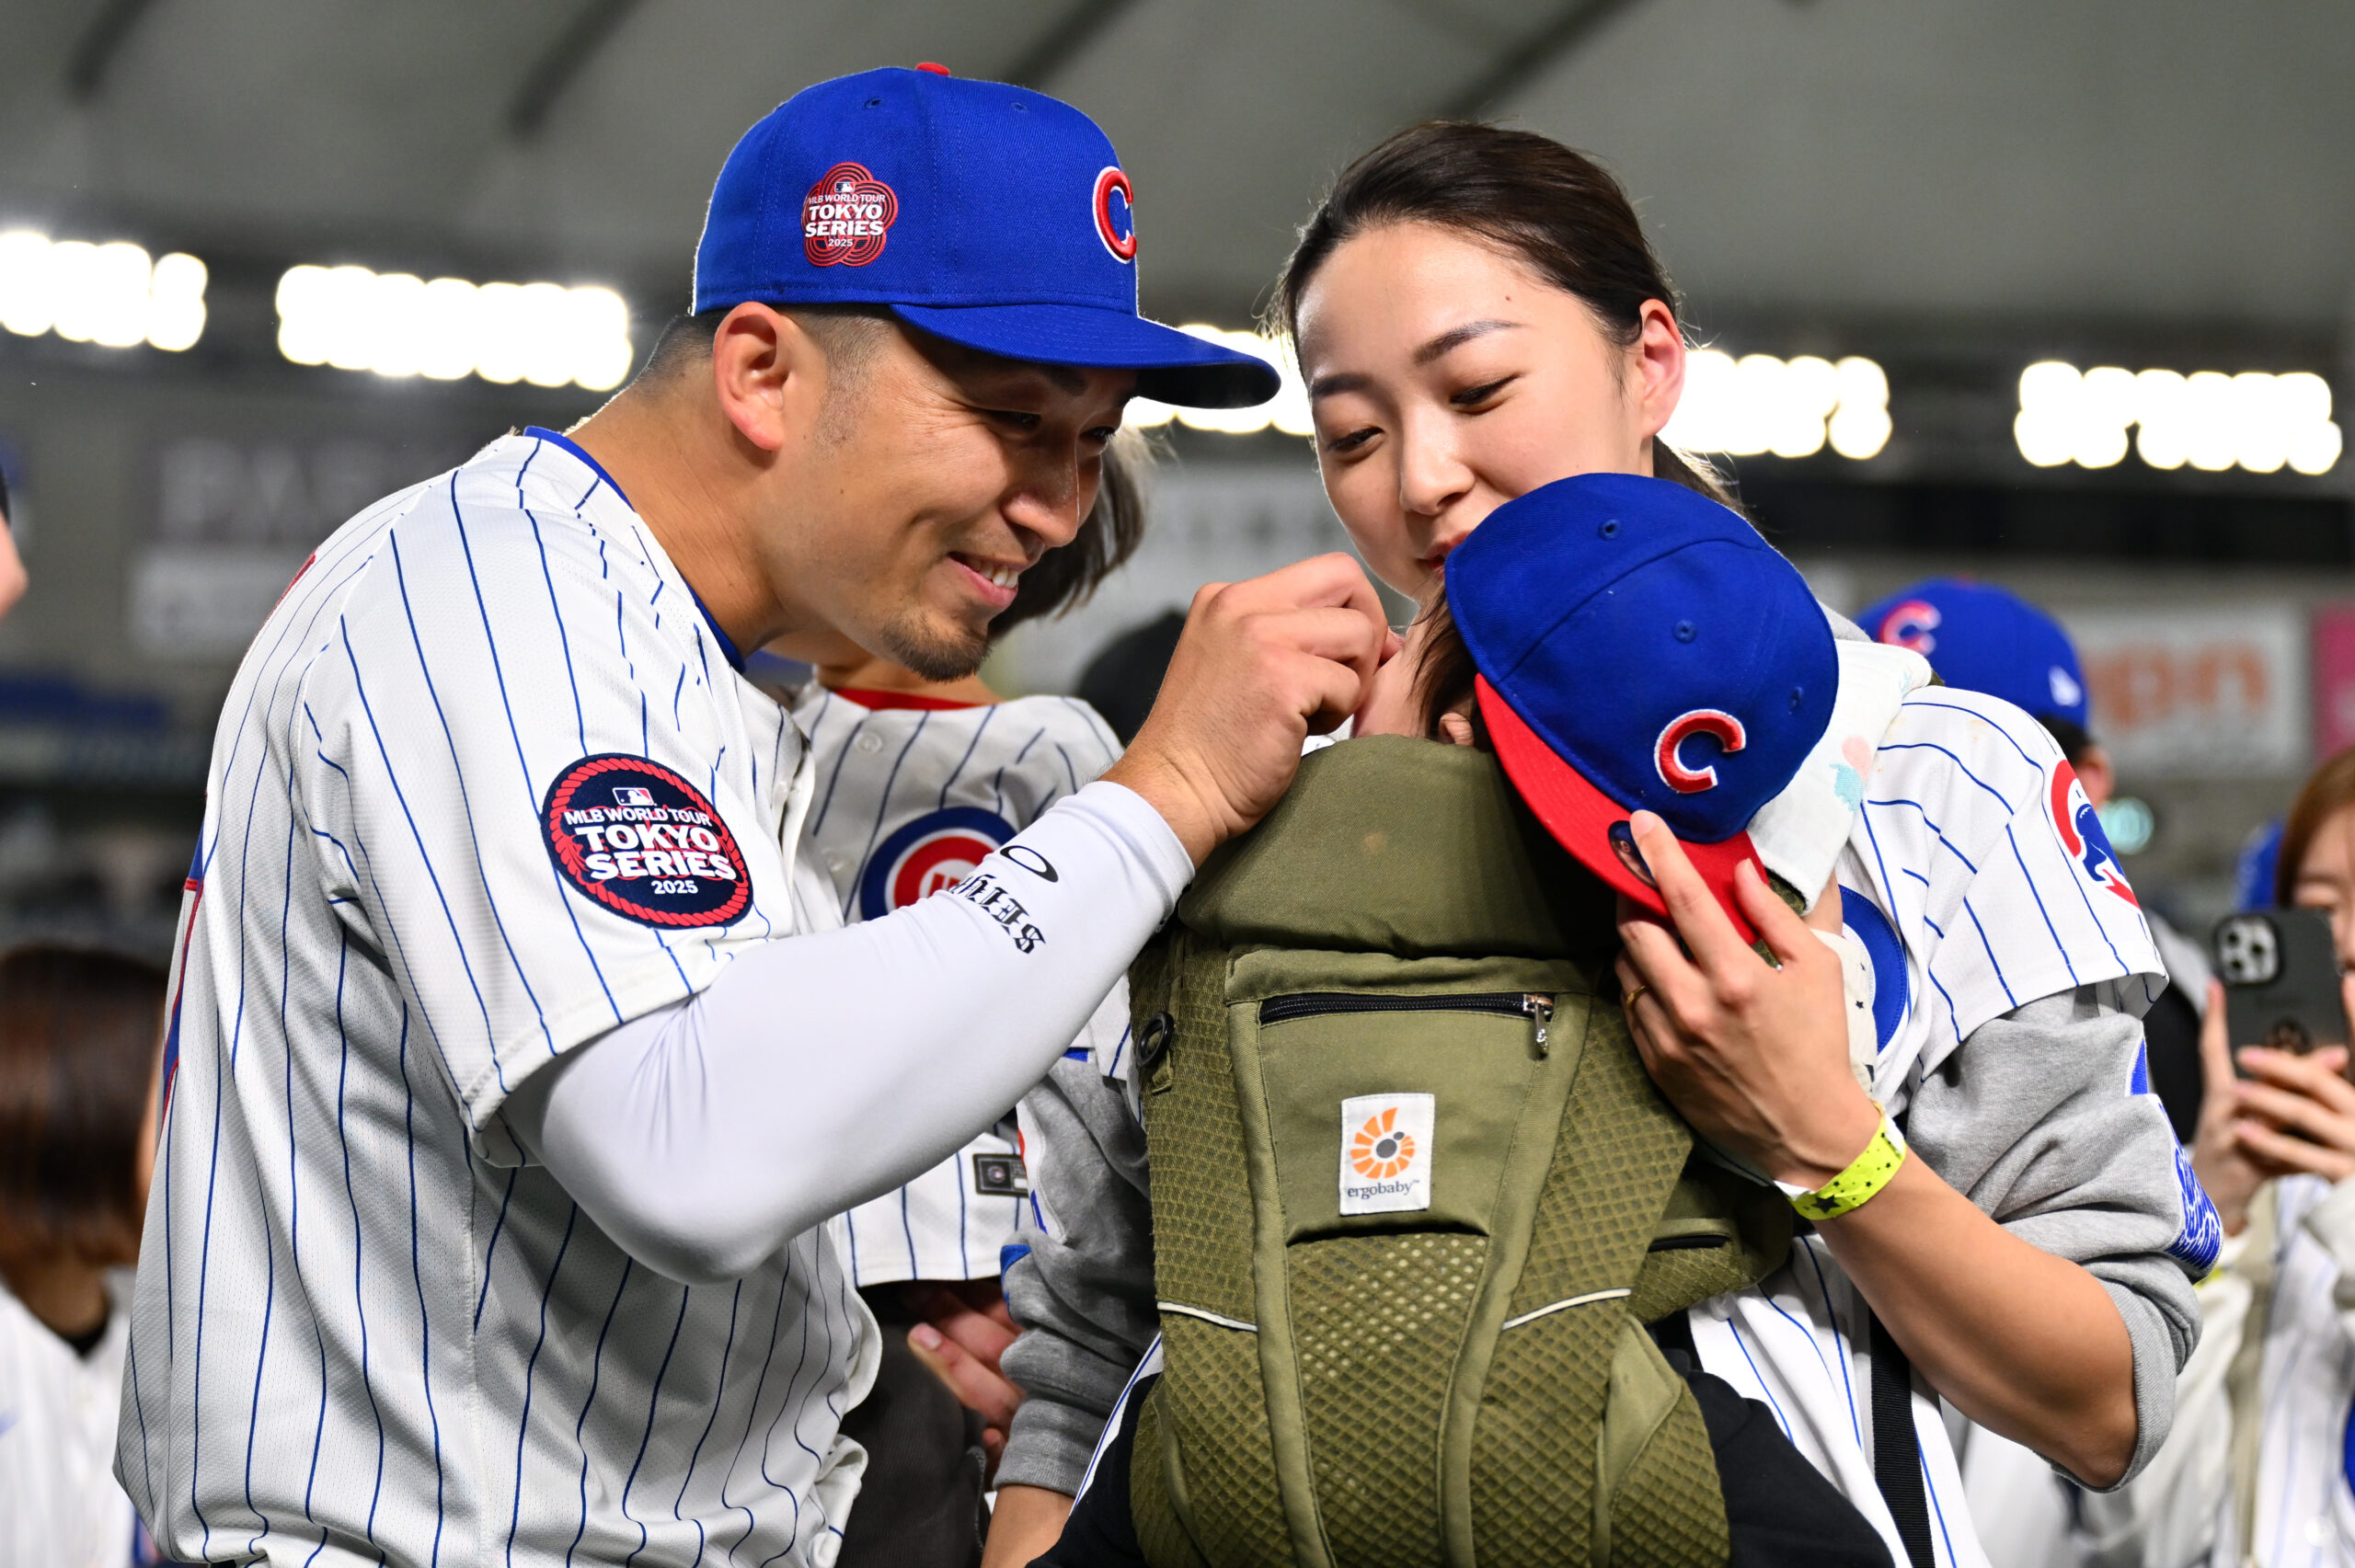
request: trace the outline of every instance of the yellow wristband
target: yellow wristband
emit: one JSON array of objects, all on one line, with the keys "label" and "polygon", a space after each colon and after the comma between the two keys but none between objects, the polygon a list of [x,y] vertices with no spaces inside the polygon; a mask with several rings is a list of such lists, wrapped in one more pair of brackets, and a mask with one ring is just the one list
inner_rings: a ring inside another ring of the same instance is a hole
[{"label": "yellow wristband", "polygon": [[1865,1150],[1845,1169],[1821,1188],[1811,1191],[1778,1183],[1798,1215],[1813,1223],[1844,1216],[1861,1207],[1887,1186],[1906,1159],[1907,1149],[1891,1138],[1890,1126],[1885,1118]]}]

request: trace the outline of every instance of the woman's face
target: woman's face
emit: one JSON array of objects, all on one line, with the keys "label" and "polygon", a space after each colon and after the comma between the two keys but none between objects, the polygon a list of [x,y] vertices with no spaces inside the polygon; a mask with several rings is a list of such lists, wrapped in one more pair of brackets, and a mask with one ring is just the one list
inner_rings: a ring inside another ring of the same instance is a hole
[{"label": "woman's face", "polygon": [[1320,466],[1329,498],[1368,564],[1391,586],[1421,601],[1439,579],[1446,555],[1499,504],[1551,481],[1586,472],[1652,473],[1651,441],[1673,412],[1682,386],[1684,348],[1667,305],[1647,302],[1637,341],[1623,349],[1607,338],[1584,303],[1488,245],[1432,224],[1408,223],[1367,229],[1337,247],[1312,280],[1300,305],[1298,349],[1314,410]]},{"label": "woman's face", "polygon": [[2329,916],[2342,968],[2355,971],[2355,807],[2347,807],[2325,819],[2311,839],[2292,887],[2292,905],[2322,910]]}]

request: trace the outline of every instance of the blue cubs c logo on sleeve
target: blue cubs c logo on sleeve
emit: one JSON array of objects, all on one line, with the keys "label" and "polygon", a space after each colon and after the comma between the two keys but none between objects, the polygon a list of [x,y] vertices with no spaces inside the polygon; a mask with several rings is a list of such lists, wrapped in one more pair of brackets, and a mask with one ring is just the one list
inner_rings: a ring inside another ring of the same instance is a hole
[{"label": "blue cubs c logo on sleeve", "polygon": [[680,774],[648,759],[624,753],[586,756],[565,769],[549,788],[540,814],[546,849],[560,876],[583,895],[622,917],[661,929],[725,925],[741,917],[751,903],[747,864],[731,833],[707,799]]},{"label": "blue cubs c logo on sleeve", "polygon": [[872,919],[906,907],[956,884],[978,866],[981,861],[1013,837],[1013,826],[993,813],[978,807],[953,807],[932,812],[902,826],[883,841],[869,859],[859,884],[861,918]]}]

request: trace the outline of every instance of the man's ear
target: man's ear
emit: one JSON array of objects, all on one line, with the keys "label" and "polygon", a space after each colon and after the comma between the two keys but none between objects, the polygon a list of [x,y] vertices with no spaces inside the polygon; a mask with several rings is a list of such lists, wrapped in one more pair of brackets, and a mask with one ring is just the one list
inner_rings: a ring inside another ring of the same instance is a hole
[{"label": "man's ear", "polygon": [[2075,773],[2090,804],[2098,808],[2109,800],[2116,787],[2115,776],[2111,762],[2104,748],[2097,744],[2088,744],[2074,764]]},{"label": "man's ear", "polygon": [[789,314],[749,301],[733,308],[715,333],[712,353],[713,386],[721,409],[745,440],[764,452],[778,452],[813,423],[824,395],[827,364],[823,350]]}]

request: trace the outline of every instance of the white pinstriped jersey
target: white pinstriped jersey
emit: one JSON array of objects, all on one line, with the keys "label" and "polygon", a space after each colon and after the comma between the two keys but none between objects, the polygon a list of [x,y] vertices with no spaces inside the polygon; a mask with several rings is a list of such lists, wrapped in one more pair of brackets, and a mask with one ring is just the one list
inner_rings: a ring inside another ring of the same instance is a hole
[{"label": "white pinstriped jersey", "polygon": [[[989,705],[965,705],[869,692],[836,693],[812,682],[793,704],[794,715],[809,738],[815,766],[815,795],[804,835],[805,851],[833,876],[845,922],[887,913],[950,884],[1053,804],[1103,773],[1120,753],[1118,738],[1087,704],[1064,696],[1036,696]],[[862,1287],[908,1279],[994,1278],[1028,1194],[1010,1107],[998,1127],[897,1191],[860,1206],[846,1216],[853,1274]],[[1125,1006],[1089,1026],[1125,1029]]]},{"label": "white pinstriped jersey", "polygon": [[114,1310],[98,1343],[81,1354],[49,1328],[4,1287],[0,1285],[0,1568],[126,1568],[156,1562],[151,1545],[111,1472],[127,1333],[125,1311],[131,1285],[127,1272],[106,1282]]},{"label": "white pinstriped jersey", "polygon": [[[2265,1320],[2243,1331],[2266,1334],[2257,1390],[2258,1450],[2251,1547],[2255,1561],[2272,1568],[2348,1568],[2355,1563],[2355,1345],[2337,1297],[2343,1288],[2341,1262],[2309,1230],[2304,1218],[2333,1191],[2320,1177],[2296,1176],[2280,1180],[2275,1235],[2274,1282]],[[2239,1537],[2228,1485],[2213,1562],[2233,1568],[2231,1545]]]},{"label": "white pinstriped jersey", "polygon": [[[2100,987],[2119,1009],[2138,1016],[2165,983],[2165,971],[2133,896],[2069,766],[2041,725],[2001,700],[1938,686],[1911,693],[1877,753],[1855,825],[1837,864],[1849,928],[1873,959],[1875,1026],[1880,1051],[1874,1094],[1895,1114],[1903,1114],[1918,1085],[1976,1028],[2026,1003],[2084,987]],[[1817,1238],[1807,1238],[1758,1288],[1715,1299],[1692,1312],[1696,1345],[1706,1368],[1770,1407],[1793,1440],[1889,1537],[1896,1561],[1905,1561],[1872,1473],[1864,1302]],[[1937,1402],[1916,1386],[1914,1404],[1937,1563],[1985,1568]],[[2216,1217],[2176,1150],[2181,1222],[2170,1252],[2203,1273],[2220,1241]],[[2117,1093],[2148,1093],[2146,1074],[2120,1067]]]},{"label": "white pinstriped jersey", "polygon": [[499,440],[460,468],[372,507],[325,542],[260,631],[229,694],[215,744],[202,838],[186,906],[168,1051],[176,1054],[130,1344],[117,1472],[169,1553],[189,1561],[553,1564],[638,1561],[831,1562],[864,1459],[836,1426],[873,1378],[876,1337],[829,1235],[807,1232],[735,1285],[687,1289],[633,1261],[519,1151],[500,1116],[507,1093],[558,1054],[707,985],[738,952],[833,916],[824,888],[795,886],[793,843],[810,785],[801,738],[782,709],[730,669],[733,651],[611,480],[562,439],[535,432]]}]

